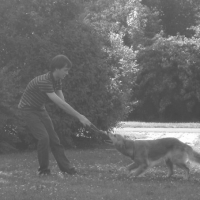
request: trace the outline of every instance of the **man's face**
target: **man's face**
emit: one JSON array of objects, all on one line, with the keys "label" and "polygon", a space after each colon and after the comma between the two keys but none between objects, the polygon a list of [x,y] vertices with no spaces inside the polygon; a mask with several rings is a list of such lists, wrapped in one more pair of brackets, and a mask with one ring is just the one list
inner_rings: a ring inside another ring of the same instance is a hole
[{"label": "man's face", "polygon": [[64,79],[66,75],[68,75],[69,70],[70,70],[67,66],[66,64],[64,67],[60,69],[56,69],[58,79],[59,78],[60,79]]}]

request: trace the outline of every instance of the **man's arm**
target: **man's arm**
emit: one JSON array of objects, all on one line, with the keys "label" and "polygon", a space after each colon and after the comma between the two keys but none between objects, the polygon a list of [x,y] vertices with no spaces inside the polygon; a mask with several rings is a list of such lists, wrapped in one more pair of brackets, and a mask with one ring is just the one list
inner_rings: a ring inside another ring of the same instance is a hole
[{"label": "man's arm", "polygon": [[58,90],[54,93],[58,94],[56,95],[59,96],[64,102],[65,100],[62,90]]},{"label": "man's arm", "polygon": [[76,117],[84,126],[86,125],[91,126],[91,122],[84,116],[82,115],[74,109],[67,103],[62,99],[54,92],[52,93],[47,93],[47,96],[57,105],[67,113],[71,115],[72,116]]}]

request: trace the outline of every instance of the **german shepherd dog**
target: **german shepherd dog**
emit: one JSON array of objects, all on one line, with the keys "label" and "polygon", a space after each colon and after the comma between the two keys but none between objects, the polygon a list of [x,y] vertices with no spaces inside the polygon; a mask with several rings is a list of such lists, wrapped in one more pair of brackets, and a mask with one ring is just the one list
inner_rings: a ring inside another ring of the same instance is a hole
[{"label": "german shepherd dog", "polygon": [[189,160],[200,164],[200,154],[195,151],[188,145],[175,138],[165,138],[153,140],[134,140],[126,139],[122,136],[117,134],[109,133],[106,135],[108,135],[116,149],[120,152],[126,156],[130,157],[134,162],[127,166],[126,168],[129,172],[129,176],[138,176],[143,173],[149,168],[155,166],[164,160],[169,170],[168,177],[171,177],[173,174],[173,164],[182,169],[186,172],[184,179],[189,180],[189,171],[190,171],[188,166]]}]

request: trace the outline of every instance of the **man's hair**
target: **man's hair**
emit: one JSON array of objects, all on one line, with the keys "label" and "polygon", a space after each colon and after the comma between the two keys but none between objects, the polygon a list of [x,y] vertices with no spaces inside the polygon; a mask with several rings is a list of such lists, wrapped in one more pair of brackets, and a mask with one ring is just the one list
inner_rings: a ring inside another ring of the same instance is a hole
[{"label": "man's hair", "polygon": [[67,63],[67,67],[70,68],[72,67],[72,63],[71,62],[68,58],[67,56],[63,55],[58,55],[54,57],[51,62],[50,67],[50,71],[53,72],[56,70],[54,69],[59,69],[63,68]]}]

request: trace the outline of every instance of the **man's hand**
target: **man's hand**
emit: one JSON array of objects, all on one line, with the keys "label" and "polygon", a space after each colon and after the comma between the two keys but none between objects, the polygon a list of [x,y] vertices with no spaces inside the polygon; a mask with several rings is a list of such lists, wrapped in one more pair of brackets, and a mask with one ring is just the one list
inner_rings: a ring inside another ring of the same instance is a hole
[{"label": "man's hand", "polygon": [[85,126],[89,126],[90,127],[92,123],[84,116],[80,114],[80,116],[78,118],[81,123]]}]

